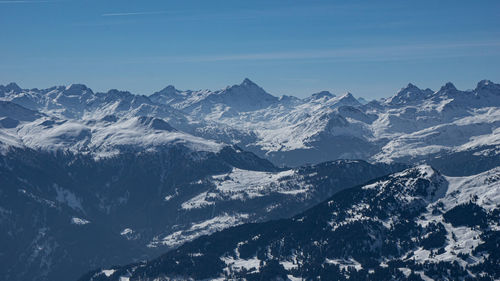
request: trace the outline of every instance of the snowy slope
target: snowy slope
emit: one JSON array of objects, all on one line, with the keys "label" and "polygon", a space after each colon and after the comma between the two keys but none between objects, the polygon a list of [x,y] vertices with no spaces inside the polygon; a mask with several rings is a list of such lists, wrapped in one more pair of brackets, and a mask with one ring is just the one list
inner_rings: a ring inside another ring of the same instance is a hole
[{"label": "snowy slope", "polygon": [[[490,225],[493,232],[498,227],[491,222],[498,205],[496,167],[500,166],[500,85],[483,79],[474,90],[460,91],[450,82],[437,91],[423,90],[410,84],[388,99],[363,103],[349,93],[338,95],[322,91],[303,99],[288,96],[274,97],[246,78],[242,83],[221,90],[181,91],[170,86],[148,97],[117,90],[97,94],[86,86],[79,84],[41,89],[23,89],[15,84],[0,86],[0,172],[3,180],[0,195],[0,238],[9,242],[6,252],[14,253],[16,265],[0,254],[1,263],[10,265],[1,273],[7,279],[61,276],[52,274],[71,273],[69,256],[81,256],[82,263],[74,264],[79,270],[148,258],[164,250],[236,225],[288,217],[314,205],[343,189],[402,169],[396,162],[427,162],[452,175],[470,175],[470,177],[445,177],[426,165],[395,175],[350,194],[343,204],[341,217],[328,216],[315,230],[320,235],[325,227],[338,235],[335,241],[347,241],[341,232],[356,223],[365,224],[378,235],[393,234],[391,244],[402,246],[377,263],[382,268],[393,261],[389,268],[409,276],[412,270],[422,272],[422,268],[409,261],[436,262],[438,258],[464,266],[480,266],[492,261],[480,254],[481,246],[495,240],[495,233],[476,229],[462,213],[478,214],[481,225]],[[223,271],[246,275],[268,271],[268,260],[261,260],[265,254],[232,255],[235,245],[229,252],[211,259],[223,265]],[[361,253],[329,255],[313,264],[361,273],[374,261],[360,259]],[[404,210],[416,210],[419,219],[412,217],[410,238],[411,243],[403,245],[391,225],[396,219],[404,229],[404,218],[408,215]],[[281,256],[279,262],[287,271],[287,277],[297,276],[299,255]],[[349,249],[361,249],[367,242],[377,246],[380,241],[374,236],[359,244],[353,242]],[[447,243],[435,246],[432,241],[423,242],[414,237],[437,237]],[[313,165],[305,165],[339,158],[367,160],[378,164],[355,160],[341,160]],[[105,276],[116,277],[121,272],[111,269],[102,271]],[[279,168],[255,154],[281,165],[298,166]],[[247,241],[257,241],[262,233],[254,233]],[[373,205],[387,211],[373,215]],[[117,255],[125,248],[132,250],[126,255]],[[191,255],[204,255],[201,248]],[[427,195],[418,194],[424,185]],[[394,205],[397,209],[387,209],[386,203]],[[88,250],[80,253],[75,245]],[[96,254],[100,260],[91,259]]]},{"label": "snowy slope", "polygon": [[95,93],[84,85],[75,84],[64,87],[55,87],[43,90],[34,89],[24,90],[11,84],[3,86],[0,100],[0,143],[4,151],[10,147],[34,149],[46,151],[67,151],[73,153],[91,154],[98,158],[115,155],[123,150],[133,150],[138,151],[158,148],[163,146],[176,145],[184,145],[195,151],[217,152],[225,145],[218,142],[197,137],[176,128],[184,129],[189,123],[183,114],[168,106],[154,103],[148,97],[134,95],[128,92],[112,90],[106,93]]},{"label": "snowy slope", "polygon": [[184,190],[198,190],[188,197],[182,195],[179,190],[165,196],[165,201],[171,204],[179,204],[179,213],[184,216],[197,215],[202,219],[183,225],[179,224],[173,230],[157,236],[147,246],[156,247],[162,246],[175,247],[200,236],[212,233],[226,228],[244,223],[259,221],[289,216],[312,205],[342,189],[403,168],[401,165],[388,166],[383,164],[372,165],[362,161],[346,161],[340,160],[317,165],[281,171],[259,171],[236,168],[227,173],[213,175],[207,178],[190,183]]},{"label": "snowy slope", "polygon": [[[217,143],[234,144],[280,165],[293,166],[338,159],[360,159],[389,162],[397,161],[416,162],[444,154],[461,153],[488,155],[490,159],[499,153],[498,137],[500,98],[500,85],[487,80],[480,81],[474,90],[460,91],[453,84],[448,83],[435,92],[429,89],[424,90],[410,84],[388,99],[361,104],[351,93],[337,96],[326,91],[317,93],[303,99],[288,96],[274,97],[250,80],[246,78],[242,83],[219,90],[182,91],[170,86],[150,96],[134,95],[125,91],[111,90],[106,93],[95,93],[84,85],[76,84],[45,89],[22,89],[14,83],[0,88],[1,113],[0,134],[4,146],[19,144],[35,148],[54,148],[46,138],[33,135],[43,132],[49,135],[63,133],[56,130],[69,130],[58,148],[80,151],[84,148],[91,152],[103,149],[102,134],[108,134],[110,130],[133,129],[132,119],[145,116],[161,119],[178,131],[158,134],[157,130],[145,131],[137,127],[137,132],[154,135],[141,140],[131,137],[130,146],[142,142],[150,144],[166,143],[168,139],[189,139],[197,144],[202,141],[187,135],[209,139]],[[49,119],[60,129],[36,125]],[[7,109],[7,104],[19,105],[17,117],[11,117],[13,108]],[[117,144],[122,145],[123,137]]]},{"label": "snowy slope", "polygon": [[[340,158],[358,158],[376,161],[416,161],[440,153],[489,150],[490,155],[499,153],[497,148],[485,147],[485,143],[496,145],[498,138],[496,131],[498,127],[498,109],[500,105],[500,86],[488,80],[480,81],[474,90],[460,91],[453,84],[448,83],[435,92],[429,89],[423,90],[414,85],[410,84],[388,99],[362,104],[349,93],[338,97],[328,92],[321,92],[304,99],[292,98],[285,96],[267,103],[270,98],[262,91],[260,96],[253,91],[259,88],[246,79],[242,84],[231,87],[239,89],[237,94],[227,90],[223,98],[210,98],[218,95],[219,91],[189,91],[167,90],[154,94],[151,98],[157,102],[171,105],[195,119],[204,121],[204,125],[197,127],[194,133],[207,138],[220,139],[241,146],[271,160],[280,165],[299,165],[310,162],[318,162]],[[263,101],[259,106],[241,107],[228,98],[230,92],[232,98],[246,100],[241,96]],[[246,88],[249,83],[253,86],[252,90]]]},{"label": "snowy slope", "polygon": [[256,84],[247,78],[241,84],[228,87],[222,90],[216,91],[202,90],[204,91],[180,91],[171,86],[169,86],[162,90],[151,95],[151,100],[161,103],[169,104],[178,109],[182,109],[193,113],[197,115],[204,115],[212,113],[215,111],[219,114],[229,114],[232,112],[241,112],[252,111],[267,107],[272,104],[277,103],[279,99],[269,94]]},{"label": "snowy slope", "polygon": [[158,148],[164,146],[181,144],[195,151],[217,152],[222,148],[222,144],[196,137],[176,130],[167,123],[161,119],[152,117],[135,117],[118,119],[112,116],[98,120],[87,120],[83,122],[75,120],[67,120],[47,119],[25,124],[17,131],[17,135],[24,146],[35,149],[41,149],[47,151],[69,151],[75,153],[89,153],[98,158],[115,155],[122,150],[138,151]]},{"label": "snowy slope", "polygon": [[429,166],[421,165],[336,194],[328,200],[291,219],[244,225],[219,232],[211,236],[202,237],[154,260],[121,267],[113,267],[114,274],[106,278],[101,270],[92,271],[79,280],[113,280],[122,276],[134,280],[169,280],[173,278],[199,280],[226,280],[230,279],[261,280],[306,280],[319,278],[329,280],[472,280],[480,279],[493,280],[500,278],[498,270],[500,229],[498,207],[500,203],[500,172],[498,168],[473,176],[456,178],[444,176]]}]

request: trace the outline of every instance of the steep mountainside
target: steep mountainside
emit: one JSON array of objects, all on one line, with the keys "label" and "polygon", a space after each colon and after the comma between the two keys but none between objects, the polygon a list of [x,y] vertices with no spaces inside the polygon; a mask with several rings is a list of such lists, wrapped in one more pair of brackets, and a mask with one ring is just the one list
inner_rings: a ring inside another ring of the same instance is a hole
[{"label": "steep mountainside", "polygon": [[94,271],[79,279],[83,280],[167,280],[193,279],[198,280],[223,280],[244,278],[248,280],[310,280],[319,278],[326,280],[493,280],[499,279],[500,247],[500,169],[496,168],[475,176],[457,178],[445,177],[429,166],[418,166],[377,180],[370,183],[339,192],[328,200],[293,218],[256,224],[246,224],[196,239],[156,259],[127,266]]},{"label": "steep mountainside", "polygon": [[339,161],[296,169],[280,170],[267,161],[236,148],[226,147],[218,151],[197,151],[180,143],[158,147],[153,151],[122,151],[116,155],[97,159],[91,154],[76,154],[65,152],[45,152],[22,148],[12,149],[0,158],[0,240],[0,280],[74,280],[88,270],[106,265],[121,264],[156,256],[165,251],[202,235],[246,222],[253,222],[291,216],[343,189],[400,169],[399,165],[371,164],[361,161]]}]

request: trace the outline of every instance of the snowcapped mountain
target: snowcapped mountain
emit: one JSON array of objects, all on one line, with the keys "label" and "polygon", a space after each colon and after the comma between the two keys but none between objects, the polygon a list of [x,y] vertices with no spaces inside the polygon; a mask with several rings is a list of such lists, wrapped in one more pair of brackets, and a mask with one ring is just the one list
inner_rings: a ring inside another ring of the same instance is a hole
[{"label": "snowcapped mountain", "polygon": [[387,100],[387,104],[394,105],[403,105],[407,104],[420,102],[427,98],[431,96],[434,92],[430,89],[422,90],[413,84],[409,83],[405,88],[403,88],[397,93],[393,96]]},{"label": "snowcapped mountain", "polygon": [[[240,90],[240,94],[226,90],[213,92],[209,91],[177,91],[167,90],[154,94],[151,98],[159,103],[168,104],[184,112],[193,118],[205,122],[191,133],[207,138],[221,140],[238,145],[272,161],[279,165],[297,166],[306,163],[315,163],[339,158],[364,159],[372,161],[395,161],[414,162],[452,153],[487,154],[493,157],[498,156],[498,129],[500,97],[500,85],[487,80],[480,81],[474,90],[461,91],[449,82],[436,92],[429,89],[424,90],[410,84],[388,99],[362,104],[349,93],[338,97],[328,92],[321,92],[304,99],[292,98],[285,96],[275,100],[247,79],[242,84],[231,87]],[[227,96],[236,98],[247,97],[260,101],[259,106],[242,107]]]},{"label": "snowcapped mountain", "polygon": [[[181,91],[170,86],[148,97],[111,89],[106,93],[95,93],[84,85],[77,84],[46,89],[22,89],[14,83],[0,87],[0,101],[19,105],[37,114],[37,120],[21,120],[11,117],[1,122],[6,124],[0,134],[3,143],[34,148],[52,148],[45,139],[32,135],[56,130],[64,134],[77,135],[75,141],[65,141],[58,148],[67,148],[72,151],[89,151],[104,154],[102,141],[110,131],[120,128],[133,132],[131,119],[145,116],[159,119],[177,130],[167,135],[199,143],[206,139],[212,148],[217,144],[236,145],[267,159],[280,166],[294,166],[338,159],[362,159],[370,161],[403,162],[429,161],[445,154],[466,154],[470,157],[482,156],[481,161],[490,161],[498,156],[500,111],[500,85],[487,80],[480,81],[474,90],[461,91],[449,82],[436,92],[429,89],[422,90],[411,83],[389,99],[374,101],[364,104],[349,93],[337,96],[326,91],[317,93],[303,99],[288,96],[274,97],[247,78],[241,84],[228,87],[222,90]],[[165,144],[169,138],[164,133],[165,141],[144,140],[145,143]],[[154,129],[147,132],[137,128],[145,136],[159,133]],[[44,122],[50,122],[54,128],[43,128],[39,126]],[[485,164],[483,170],[495,167]],[[449,167],[437,166],[445,171]],[[124,144],[118,141],[117,146]]]},{"label": "snowcapped mountain", "polygon": [[279,99],[269,94],[256,84],[247,78],[241,84],[228,87],[222,90],[212,92],[207,90],[203,91],[186,91],[184,92],[176,90],[173,86],[169,86],[162,90],[151,95],[151,99],[159,103],[169,104],[175,108],[191,112],[197,115],[205,115],[217,111],[221,114],[225,113],[253,111],[267,107],[278,102]]},{"label": "snowcapped mountain", "polygon": [[10,84],[1,88],[3,95],[1,102],[0,115],[2,126],[0,133],[0,143],[2,150],[7,151],[12,147],[33,149],[47,151],[64,151],[75,153],[91,154],[97,157],[108,157],[116,154],[123,150],[133,150],[137,151],[157,148],[162,146],[182,143],[195,150],[210,151],[217,151],[224,147],[222,143],[203,139],[177,129],[172,126],[182,129],[189,123],[184,115],[171,107],[154,103],[147,96],[138,96],[127,92],[112,90],[106,93],[95,93],[85,85],[75,84],[64,87],[55,87],[43,90],[34,89],[28,90],[22,90],[16,85]]},{"label": "snowcapped mountain", "polygon": [[[8,280],[48,280],[71,279],[90,269],[148,259],[192,240],[237,225],[290,217],[320,202],[344,189],[405,168],[408,164],[427,163],[449,176],[471,176],[467,178],[448,178],[425,166],[390,177],[392,190],[376,187],[384,197],[383,202],[394,201],[409,210],[402,197],[425,209],[436,202],[462,210],[449,197],[427,198],[413,192],[423,182],[432,182],[438,191],[455,189],[455,195],[466,190],[460,202],[468,196],[497,199],[483,187],[494,188],[496,182],[479,173],[497,173],[492,168],[500,166],[500,85],[483,79],[474,90],[459,91],[450,82],[437,91],[423,90],[410,84],[391,98],[366,103],[349,93],[337,95],[324,91],[303,99],[290,96],[274,97],[246,78],[242,83],[221,90],[181,91],[171,85],[149,97],[115,89],[100,94],[81,84],[40,89],[24,89],[13,83],[0,88],[0,240],[7,241],[0,249],[0,278]],[[227,260],[215,256],[212,269],[249,277],[256,272],[246,268],[245,273],[228,265],[250,262],[266,272],[268,262],[260,252],[257,257],[227,256]],[[349,270],[349,276],[356,278],[374,260],[364,260],[351,254],[336,258],[324,257],[344,269],[350,261],[357,271]],[[412,241],[386,258],[398,262],[408,262],[400,256],[420,245],[413,232],[401,234]],[[444,216],[420,212],[419,217],[428,217],[435,229],[451,230]],[[369,231],[394,243],[399,243],[393,229],[386,230],[379,225]],[[395,213],[368,216],[370,223],[378,223],[387,216],[399,220],[408,213],[394,209]],[[476,205],[486,210],[486,223],[491,226],[491,205],[485,199]],[[416,221],[419,234],[426,235],[426,226],[412,217],[405,221]],[[290,279],[298,273],[289,268],[291,259],[283,260]],[[388,266],[395,277],[409,272]],[[310,227],[320,235],[330,235],[311,222]],[[486,267],[490,260],[469,252]],[[357,200],[369,193],[345,193]],[[94,276],[103,279],[115,271],[110,270]],[[304,258],[300,268],[314,272],[313,264],[307,269]],[[483,232],[477,234],[486,235],[482,242],[497,236]],[[364,201],[347,201],[353,204],[369,204]],[[361,244],[352,244],[349,249],[359,248]],[[298,221],[282,221],[295,226]],[[448,256],[454,256],[448,249],[444,249]],[[413,271],[423,271],[417,265]],[[250,224],[249,229],[260,224]]]},{"label": "snowcapped mountain", "polygon": [[175,280],[179,279],[202,280],[297,280],[321,278],[327,280],[457,280],[498,279],[500,225],[498,208],[500,204],[500,170],[496,168],[478,175],[466,177],[445,177],[428,165],[422,165],[378,179],[366,184],[339,192],[324,202],[290,219],[243,225],[199,238],[148,262],[141,262],[126,266],[92,271],[79,280],[117,280],[122,277],[128,280]]}]

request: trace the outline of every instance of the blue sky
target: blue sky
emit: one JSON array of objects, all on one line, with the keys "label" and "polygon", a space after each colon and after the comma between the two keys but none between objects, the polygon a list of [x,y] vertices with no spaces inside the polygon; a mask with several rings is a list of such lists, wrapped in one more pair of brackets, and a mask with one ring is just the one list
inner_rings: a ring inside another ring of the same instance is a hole
[{"label": "blue sky", "polygon": [[139,94],[150,94],[170,84],[182,89],[217,89],[240,82],[247,76],[274,95],[290,94],[302,97],[321,90],[329,90],[337,94],[347,91],[366,98],[387,97],[410,82],[422,87],[438,88],[450,80],[460,89],[474,88],[479,80],[487,78],[500,83],[500,1],[313,1],[242,1],[238,0],[220,1],[184,1],[46,0],[0,0],[0,84],[14,81],[26,88],[83,83],[98,91],[116,88]]}]

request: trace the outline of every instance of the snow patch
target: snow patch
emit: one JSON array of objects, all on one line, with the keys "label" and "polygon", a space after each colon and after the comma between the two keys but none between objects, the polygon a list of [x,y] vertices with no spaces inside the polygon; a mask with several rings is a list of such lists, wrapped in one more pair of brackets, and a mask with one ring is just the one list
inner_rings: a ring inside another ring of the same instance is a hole
[{"label": "snow patch", "polygon": [[74,217],[72,218],[71,219],[71,223],[77,225],[85,225],[90,223],[91,222],[85,219]]}]

